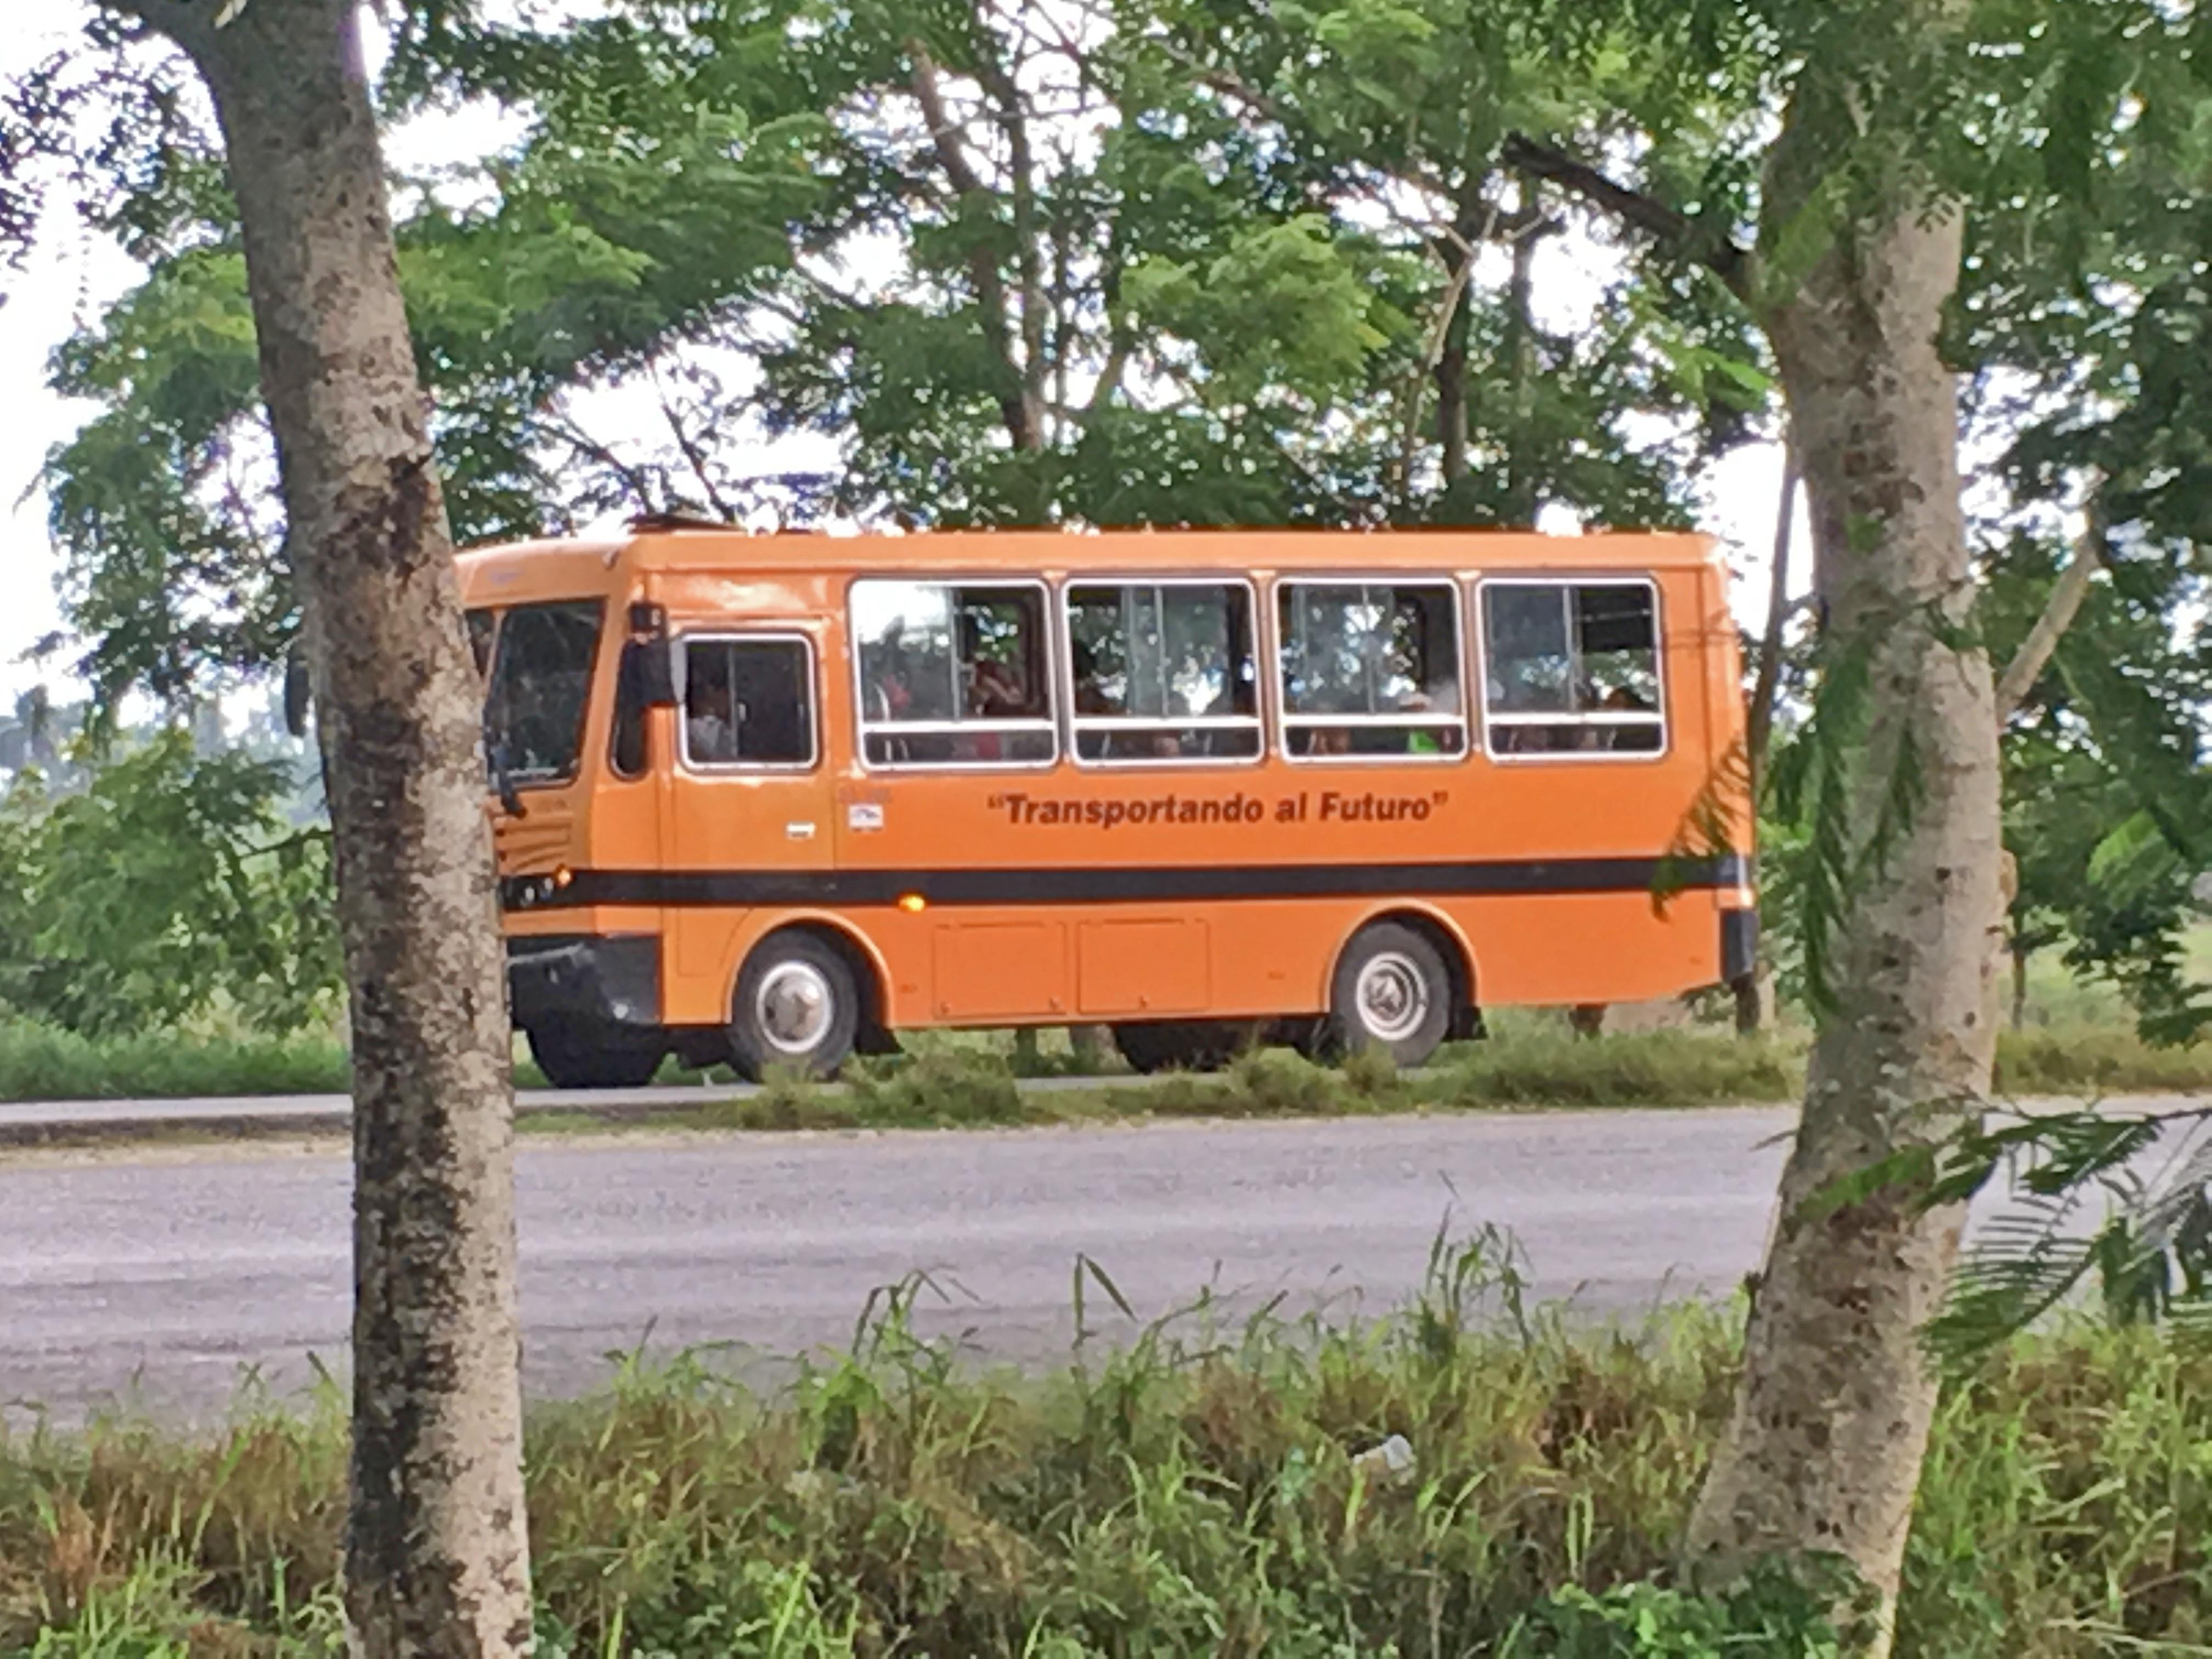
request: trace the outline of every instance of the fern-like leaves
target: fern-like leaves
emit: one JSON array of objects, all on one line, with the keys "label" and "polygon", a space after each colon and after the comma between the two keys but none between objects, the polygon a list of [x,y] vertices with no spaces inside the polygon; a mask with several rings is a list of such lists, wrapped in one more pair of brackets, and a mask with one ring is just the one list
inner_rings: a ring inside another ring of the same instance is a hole
[{"label": "fern-like leaves", "polygon": [[[2212,1107],[2176,1114],[2118,1115],[2093,1109],[2029,1116],[1992,1127],[1969,1127],[1938,1149],[1936,1174],[1923,1192],[1929,1205],[1964,1200],[1981,1193],[2000,1172],[2009,1176],[2010,1204],[1980,1229],[1955,1273],[1948,1304],[1924,1333],[1932,1356],[1956,1369],[2075,1297],[2092,1293],[2107,1317],[2126,1322],[2163,1322],[2212,1330]],[[2090,1213],[2091,1199],[2100,1193],[2107,1201],[2101,1218]]]}]

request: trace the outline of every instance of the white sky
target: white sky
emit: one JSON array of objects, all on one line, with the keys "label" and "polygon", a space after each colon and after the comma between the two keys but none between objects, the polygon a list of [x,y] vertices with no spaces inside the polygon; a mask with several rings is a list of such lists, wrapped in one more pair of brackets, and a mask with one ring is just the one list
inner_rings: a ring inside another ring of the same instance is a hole
[{"label": "white sky", "polygon": [[[0,410],[0,703],[43,678],[64,697],[76,694],[63,680],[70,653],[41,668],[23,659],[34,643],[62,625],[54,587],[58,562],[46,529],[47,506],[34,481],[47,452],[72,434],[89,410],[54,396],[46,388],[47,354],[133,283],[137,270],[116,247],[82,229],[64,204],[51,215],[35,256],[24,272],[0,274],[0,385],[8,390]],[[1779,450],[1759,444],[1738,451],[1715,468],[1708,482],[1703,527],[1729,542],[1739,574],[1738,610],[1748,621],[1763,613],[1780,476]],[[0,78],[20,72],[77,37],[88,9],[78,0],[17,0],[0,42]],[[390,140],[394,159],[403,165],[434,163],[461,153],[471,127],[488,148],[499,127],[495,118],[463,116],[438,119],[436,133],[402,131]],[[1574,270],[1563,239],[1547,245],[1543,257],[1556,263],[1538,290],[1553,296],[1592,287],[1592,276]],[[603,437],[620,436],[641,400],[616,392],[593,401],[592,428]],[[1801,542],[1795,568],[1802,574],[1808,565]]]}]

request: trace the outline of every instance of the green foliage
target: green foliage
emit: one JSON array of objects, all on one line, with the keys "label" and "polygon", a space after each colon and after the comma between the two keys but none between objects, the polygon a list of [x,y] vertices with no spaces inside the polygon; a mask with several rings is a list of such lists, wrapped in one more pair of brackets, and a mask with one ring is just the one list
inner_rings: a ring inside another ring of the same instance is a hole
[{"label": "green foliage", "polygon": [[[1613,3],[1584,23],[1539,0],[1500,9],[1432,0],[1256,14],[1131,0],[1044,30],[1015,5],[858,6],[829,23],[811,0],[717,0],[683,9],[626,4],[551,31],[452,11],[402,21],[387,92],[393,115],[481,96],[514,111],[524,130],[509,149],[396,184],[402,273],[453,514],[463,539],[560,529],[613,507],[963,523],[1522,522],[1553,502],[1613,524],[1686,519],[1699,456],[1735,440],[1768,398],[1755,344],[1711,293],[1623,283],[1601,295],[1589,331],[1551,333],[1526,289],[1465,258],[1553,234],[1498,161],[1507,119],[1595,148],[1630,131],[1611,100],[1726,123],[1748,112],[1749,81],[1660,51],[1686,37]],[[183,106],[118,140],[116,207],[150,278],[56,356],[55,384],[99,407],[48,467],[69,608],[105,702],[137,684],[172,692],[210,669],[273,664],[295,631],[233,222],[213,140]],[[581,394],[614,384],[658,394],[667,440],[594,432]],[[760,474],[752,458],[763,434],[826,437],[838,457],[829,471]],[[939,132],[917,133],[922,84],[948,111]]]},{"label": "green foliage", "polygon": [[1996,1083],[2000,1092],[2012,1097],[2061,1096],[2089,1098],[2124,1092],[2186,1093],[2212,1088],[2212,1039],[2189,1045],[2153,1043],[2123,1026],[2008,1031],[2001,1035]]},{"label": "green foliage", "polygon": [[[1448,1049],[1431,1067],[1401,1074],[1380,1054],[1349,1055],[1340,1071],[1316,1066],[1280,1049],[1250,1054],[1224,1074],[1134,1083],[1109,1069],[1090,1086],[1008,1093],[1011,1063],[996,1044],[917,1037],[915,1060],[869,1062],[849,1089],[775,1078],[757,1094],[718,1097],[703,1089],[704,1105],[655,1113],[645,1122],[665,1127],[777,1129],[1060,1124],[1158,1115],[1270,1116],[1515,1107],[1593,1109],[1785,1102],[1802,1091],[1802,1054],[1786,1037],[1741,1041],[1713,1031],[1670,1030],[1583,1039],[1529,1021],[1506,1035]],[[33,1022],[0,1019],[0,1102],[343,1092],[349,1085],[348,1060],[340,1042],[307,1030],[293,1036],[155,1031],[91,1038]],[[2212,1044],[2154,1047],[2127,1029],[2075,1028],[2002,1034],[1996,1085],[2009,1096],[2082,1097],[2212,1089]],[[532,1128],[604,1127],[596,1119],[528,1119]],[[519,1089],[544,1089],[545,1080],[526,1060],[516,1067]],[[1072,1054],[1052,1056],[1048,1076],[1082,1076]],[[671,1067],[662,1082],[693,1080]]]},{"label": "green foliage", "polygon": [[1477,1043],[1453,1052],[1442,1097],[1459,1104],[1516,1104],[1571,1107],[1604,1103],[1661,1106],[1790,1099],[1802,1087],[1801,1060],[1787,1042],[1771,1037],[1745,1040],[1717,1033],[1678,1030],[1610,1036],[1592,1042],[1560,1030]]},{"label": "green foliage", "polygon": [[[1784,833],[1777,848],[1788,868],[1778,887],[1795,901],[1784,933],[1791,943],[1805,1000],[1818,1017],[1833,1013],[1838,1003],[1834,942],[1861,895],[1884,876],[1888,849],[1908,825],[1916,774],[1909,732],[1893,731],[1887,753],[1876,755],[1871,744],[1878,709],[1869,687],[1886,629],[1869,627],[1847,646],[1826,649],[1816,664],[1817,686],[1808,715],[1797,730],[1776,746],[1766,770],[1768,812]],[[1869,794],[1880,803],[1869,811]]]},{"label": "green foliage", "polygon": [[[1950,1301],[1927,1332],[1933,1352],[1954,1363],[1977,1355],[2091,1285],[2105,1315],[2118,1323],[2163,1321],[2212,1329],[2212,1141],[2200,1133],[2212,1111],[2146,1115],[2082,1110],[1966,1127],[1930,1154],[1928,1169],[1915,1178],[1929,1204],[1964,1201],[2006,1176],[2010,1190],[2007,1207],[1983,1227],[1958,1269]],[[2089,1212],[2095,1196],[2109,1200],[2101,1217]]]},{"label": "green foliage", "polygon": [[2020,883],[2013,918],[2021,945],[2031,950],[2062,946],[2070,967],[2118,986],[2136,1009],[2146,1036],[2184,1042],[2212,1028],[2212,997],[2186,958],[2187,932],[2203,915],[2192,887],[2212,859],[2212,768],[2206,765],[2203,714],[2212,700],[2212,639],[2177,649],[2173,606],[2191,602],[2155,581],[2144,594],[2141,571],[2120,566],[2108,591],[2094,592],[2058,653],[2033,717],[2016,723],[2006,737],[2006,842],[2017,859]]},{"label": "green foliage", "polygon": [[1203,270],[1158,255],[1133,263],[1122,277],[1121,299],[1134,322],[1190,343],[1202,355],[1207,401],[1231,410],[1273,393],[1304,407],[1322,408],[1362,390],[1371,355],[1407,332],[1411,322],[1381,302],[1375,277],[1346,256],[1358,249],[1339,245],[1326,218],[1309,213],[1237,237]]},{"label": "green foliage", "polygon": [[[1419,1304],[1377,1327],[1233,1312],[1209,1302],[1147,1326],[1104,1305],[1078,1364],[1035,1381],[979,1371],[921,1328],[945,1316],[926,1280],[876,1298],[848,1354],[811,1357],[788,1388],[759,1396],[724,1380],[700,1356],[623,1359],[596,1397],[533,1413],[526,1467],[541,1643],[565,1654],[1397,1655],[1812,1656],[1834,1651],[1828,1604],[1842,1587],[1762,1570],[1746,1587],[1707,1601],[1670,1581],[1673,1544],[1729,1408],[1738,1335],[1729,1318],[1687,1306],[1617,1331],[1536,1310],[1500,1326],[1503,1261],[1492,1248],[1443,1250]],[[1898,1650],[1903,1659],[2054,1659],[2201,1644],[2212,1586],[2199,1545],[2212,1521],[2212,1361],[2148,1333],[2072,1330],[2014,1341],[1985,1358],[1941,1407],[1905,1567]],[[120,1654],[247,1651],[296,1659],[343,1650],[336,1598],[345,1462],[343,1393],[325,1384],[295,1417],[250,1396],[228,1424],[201,1437],[124,1419],[0,1439],[0,1649]],[[1395,1476],[1360,1455],[1395,1433],[1413,1449],[1412,1468]]]},{"label": "green foliage", "polygon": [[908,1062],[854,1062],[846,1069],[849,1109],[859,1121],[885,1126],[966,1127],[1020,1122],[1025,1115],[1024,1100],[1011,1066],[995,1054],[927,1054]]},{"label": "green foliage", "polygon": [[82,793],[50,796],[35,772],[19,775],[0,807],[0,1007],[91,1036],[172,1026],[221,1007],[258,1030],[289,1031],[329,1013],[340,977],[325,833],[291,829],[278,811],[295,787],[290,766],[234,751],[198,755],[187,733],[168,731],[99,769]]},{"label": "green foliage", "polygon": [[1816,1588],[1771,1562],[1762,1562],[1741,1584],[1707,1598],[1646,1581],[1618,1586],[1601,1596],[1574,1584],[1561,1589],[1533,1610],[1498,1649],[1499,1659],[1541,1655],[1546,1659],[1838,1659],[1850,1650],[1838,1631],[1836,1608],[1850,1599],[1847,1582]]},{"label": "green foliage", "polygon": [[345,1092],[350,1086],[349,1060],[342,1042],[310,1031],[287,1036],[246,1035],[186,1036],[173,1030],[126,1031],[96,1039],[47,1024],[0,1018],[0,1102],[212,1097]]}]

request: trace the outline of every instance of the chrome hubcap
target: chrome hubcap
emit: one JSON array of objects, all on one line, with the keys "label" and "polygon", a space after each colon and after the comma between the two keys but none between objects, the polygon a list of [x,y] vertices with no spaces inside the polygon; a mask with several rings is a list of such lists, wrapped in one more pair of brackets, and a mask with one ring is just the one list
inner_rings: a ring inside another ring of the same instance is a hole
[{"label": "chrome hubcap", "polygon": [[1376,955],[1362,967],[1356,987],[1356,1002],[1361,1023],[1369,1036],[1385,1042],[1399,1042],[1419,1030],[1431,1008],[1428,986],[1418,966],[1408,957],[1393,951]]},{"label": "chrome hubcap", "polygon": [[756,994],[756,1022],[768,1042],[778,1051],[795,1056],[808,1054],[818,1047],[829,1031],[834,1014],[834,999],[829,981],[817,967],[804,962],[792,961],[778,963],[763,975]]}]

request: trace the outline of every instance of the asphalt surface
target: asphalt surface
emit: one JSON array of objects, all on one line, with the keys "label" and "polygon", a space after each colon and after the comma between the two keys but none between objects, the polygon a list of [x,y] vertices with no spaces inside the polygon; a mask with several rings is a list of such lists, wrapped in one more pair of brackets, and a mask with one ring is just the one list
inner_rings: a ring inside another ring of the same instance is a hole
[{"label": "asphalt surface", "polygon": [[[1066,1357],[1072,1335],[1072,1276],[1079,1255],[1098,1262],[1145,1320],[1171,1312],[1211,1285],[1231,1316],[1282,1291],[1291,1311],[1326,1303],[1347,1312],[1382,1313],[1416,1289],[1437,1228],[1511,1227],[1527,1253],[1538,1293],[1630,1314],[1667,1295],[1731,1290],[1761,1252],[1790,1112],[1730,1109],[968,1133],[631,1137],[524,1144],[518,1168],[526,1387],[537,1395],[580,1393],[607,1378],[611,1352],[732,1343],[717,1358],[739,1370],[774,1371],[771,1357],[847,1341],[871,1290],[926,1271],[944,1293],[921,1296],[919,1324],[964,1340],[979,1357],[1037,1364]],[[65,1420],[120,1399],[161,1414],[204,1419],[222,1412],[250,1372],[282,1394],[307,1381],[312,1354],[343,1375],[349,1316],[349,1170],[340,1151],[251,1146],[16,1156],[0,1165],[0,1401],[39,1403]],[[1093,1287],[1086,1316],[1108,1340],[1134,1330]]]},{"label": "asphalt surface", "polygon": [[[1285,1310],[1380,1315],[1416,1291],[1440,1226],[1464,1237],[1489,1222],[1510,1230],[1525,1254],[1534,1293],[1598,1316],[1633,1316],[1662,1298],[1731,1291],[1761,1255],[1792,1109],[1729,1109],[1542,1113],[988,1132],[562,1137],[524,1141],[517,1162],[526,1388],[537,1395],[578,1394],[607,1380],[616,1352],[716,1346],[715,1362],[763,1382],[787,1373],[788,1354],[848,1342],[871,1291],[921,1272],[939,1288],[921,1297],[917,1324],[961,1340],[978,1360],[1049,1364],[1070,1352],[1073,1274],[1083,1257],[1103,1267],[1143,1321],[1170,1314],[1210,1288],[1226,1319],[1281,1294]],[[317,1360],[343,1376],[349,1318],[349,1172],[343,1152],[327,1140],[12,1153],[0,1158],[0,1412],[18,1418],[32,1401],[64,1422],[118,1401],[168,1417],[205,1420],[226,1410],[249,1375],[282,1395],[306,1384]],[[1137,1330],[1093,1287],[1086,1313],[1102,1340],[1125,1340]],[[2142,1098],[2131,1109],[2166,1111],[2198,1103]]]}]

